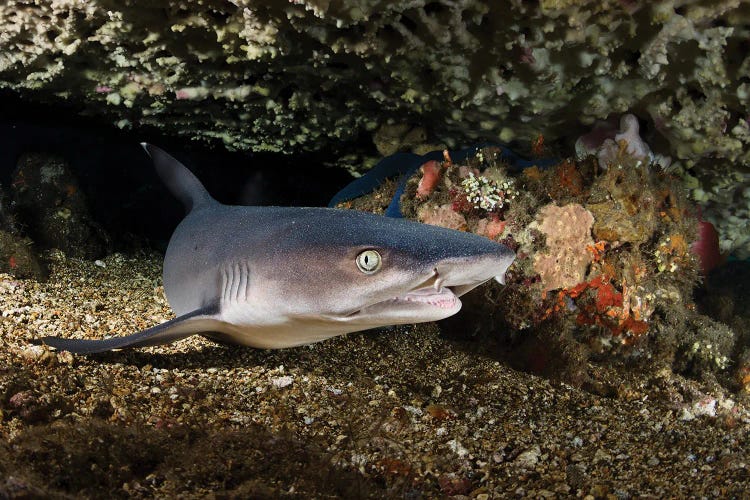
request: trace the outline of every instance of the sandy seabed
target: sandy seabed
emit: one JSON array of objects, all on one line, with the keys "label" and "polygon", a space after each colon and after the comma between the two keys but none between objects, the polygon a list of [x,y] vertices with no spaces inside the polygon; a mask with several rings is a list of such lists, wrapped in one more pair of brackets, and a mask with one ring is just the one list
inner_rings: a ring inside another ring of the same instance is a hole
[{"label": "sandy seabed", "polygon": [[641,373],[589,365],[590,377],[612,390],[605,396],[512,370],[486,354],[472,341],[447,340],[435,323],[347,335],[307,347],[275,351],[217,345],[197,336],[172,345],[86,357],[32,345],[29,340],[47,335],[88,338],[130,333],[172,318],[160,284],[160,255],[112,256],[97,262],[70,260],[53,253],[51,278],[46,284],[0,276],[0,498],[165,497],[196,498],[322,498],[405,497],[412,498],[591,497],[745,497],[750,489],[750,414],[740,398],[715,385],[688,380],[670,372]]}]

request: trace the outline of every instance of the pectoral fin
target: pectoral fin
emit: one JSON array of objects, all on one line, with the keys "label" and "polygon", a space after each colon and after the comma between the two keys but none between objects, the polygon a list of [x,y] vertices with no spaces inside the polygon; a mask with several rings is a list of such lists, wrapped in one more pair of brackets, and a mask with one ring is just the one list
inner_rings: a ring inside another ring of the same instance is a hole
[{"label": "pectoral fin", "polygon": [[202,308],[140,332],[121,337],[116,337],[100,340],[67,339],[59,337],[45,337],[32,341],[36,344],[49,346],[61,351],[67,351],[79,354],[88,354],[104,352],[116,349],[146,347],[171,343],[196,334],[212,331],[218,327],[220,322],[216,319],[217,315],[217,309],[214,305],[210,307]]}]

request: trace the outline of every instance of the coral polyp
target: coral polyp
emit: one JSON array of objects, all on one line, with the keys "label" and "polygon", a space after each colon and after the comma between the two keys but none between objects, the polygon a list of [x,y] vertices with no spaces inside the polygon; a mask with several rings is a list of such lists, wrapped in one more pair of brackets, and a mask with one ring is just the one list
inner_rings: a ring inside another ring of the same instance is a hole
[{"label": "coral polyp", "polygon": [[461,183],[462,188],[468,202],[472,204],[475,209],[480,209],[489,212],[498,210],[503,208],[520,194],[515,188],[513,179],[506,179],[499,183],[492,180],[484,176],[478,176],[471,172],[468,175]]}]

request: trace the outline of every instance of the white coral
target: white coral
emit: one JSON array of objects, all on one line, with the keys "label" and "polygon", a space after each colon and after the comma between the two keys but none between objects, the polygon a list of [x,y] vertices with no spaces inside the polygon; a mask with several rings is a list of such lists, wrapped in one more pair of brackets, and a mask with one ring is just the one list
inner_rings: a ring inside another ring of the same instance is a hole
[{"label": "white coral", "polygon": [[513,179],[506,179],[501,182],[497,182],[484,176],[477,176],[470,172],[468,175],[461,183],[468,201],[477,209],[482,209],[489,212],[503,207],[512,200],[519,194],[515,188]]}]

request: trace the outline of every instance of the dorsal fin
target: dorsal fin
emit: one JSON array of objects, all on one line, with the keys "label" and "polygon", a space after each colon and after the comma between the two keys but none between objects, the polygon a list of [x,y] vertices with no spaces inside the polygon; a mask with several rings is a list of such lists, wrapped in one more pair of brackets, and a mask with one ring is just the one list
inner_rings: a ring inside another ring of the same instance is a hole
[{"label": "dorsal fin", "polygon": [[162,149],[147,143],[140,143],[152,159],[155,168],[159,176],[167,187],[183,204],[188,212],[209,204],[216,203],[202,184],[188,168]]}]

